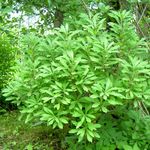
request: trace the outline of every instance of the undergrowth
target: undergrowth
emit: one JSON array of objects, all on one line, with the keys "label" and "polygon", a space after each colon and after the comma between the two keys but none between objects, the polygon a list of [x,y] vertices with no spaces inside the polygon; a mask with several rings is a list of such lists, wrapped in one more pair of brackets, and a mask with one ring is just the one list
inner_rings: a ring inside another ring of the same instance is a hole
[{"label": "undergrowth", "polygon": [[29,124],[26,124],[18,119],[19,117],[19,112],[13,111],[13,112],[2,114],[4,115],[0,115],[0,150],[33,150],[31,149],[38,150],[51,150],[55,149],[59,150],[60,149],[60,145],[58,140],[57,135],[52,135],[51,129],[44,125]]}]

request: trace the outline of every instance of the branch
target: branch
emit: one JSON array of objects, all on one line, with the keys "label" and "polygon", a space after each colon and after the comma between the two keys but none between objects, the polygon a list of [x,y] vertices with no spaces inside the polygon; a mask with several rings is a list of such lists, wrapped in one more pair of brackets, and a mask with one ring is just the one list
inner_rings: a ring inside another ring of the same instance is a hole
[{"label": "branch", "polygon": [[144,15],[145,12],[147,8],[147,3],[144,8],[140,17],[137,23],[139,24]]},{"label": "branch", "polygon": [[84,0],[81,0],[85,10],[89,17],[90,19],[90,14],[89,16],[90,12],[90,11]]}]

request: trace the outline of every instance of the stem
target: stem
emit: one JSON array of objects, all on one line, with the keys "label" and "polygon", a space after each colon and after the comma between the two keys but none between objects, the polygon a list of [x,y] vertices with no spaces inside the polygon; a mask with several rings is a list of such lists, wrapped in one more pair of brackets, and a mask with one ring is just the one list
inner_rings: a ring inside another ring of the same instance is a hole
[{"label": "stem", "polygon": [[90,15],[90,11],[87,5],[84,0],[81,0],[83,4],[85,10],[89,17],[90,18],[91,18]]}]

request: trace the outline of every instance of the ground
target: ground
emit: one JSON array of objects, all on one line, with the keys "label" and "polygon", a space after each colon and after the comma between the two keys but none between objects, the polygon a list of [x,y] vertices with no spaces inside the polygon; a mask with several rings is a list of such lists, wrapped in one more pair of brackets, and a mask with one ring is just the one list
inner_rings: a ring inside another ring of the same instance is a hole
[{"label": "ground", "polygon": [[0,150],[47,150],[60,149],[57,143],[56,138],[52,137],[51,129],[45,125],[42,125],[34,126],[31,124],[25,124],[24,121],[18,119],[19,117],[19,113],[15,111],[12,112],[3,114],[4,115],[0,115]]}]

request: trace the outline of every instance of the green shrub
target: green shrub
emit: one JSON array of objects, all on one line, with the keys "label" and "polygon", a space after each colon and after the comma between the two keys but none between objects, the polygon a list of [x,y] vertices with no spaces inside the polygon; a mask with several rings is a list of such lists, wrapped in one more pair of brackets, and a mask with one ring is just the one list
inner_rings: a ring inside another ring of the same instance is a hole
[{"label": "green shrub", "polygon": [[10,38],[10,37],[6,35],[8,34],[2,33],[0,31],[0,109],[2,106],[4,110],[5,109],[7,104],[6,103],[4,100],[4,98],[2,96],[2,87],[3,89],[6,85],[9,79],[11,78],[12,74],[12,70],[11,68],[14,64],[15,55],[15,51],[14,44],[12,38]]},{"label": "green shrub", "polygon": [[14,62],[14,52],[13,45],[12,41],[8,38],[6,34],[1,34],[0,39],[0,76],[1,74],[0,79],[0,89],[2,89],[10,77],[11,70],[10,67],[11,67],[13,62]]},{"label": "green shrub", "polygon": [[[13,79],[4,91],[4,95],[9,100],[16,104],[20,107],[21,113],[26,115],[25,122],[32,121],[36,122],[41,121],[49,126],[62,129],[62,138],[68,137],[68,133],[74,134],[75,141],[77,137],[79,141],[90,142],[98,140],[100,138],[101,143],[104,147],[113,143],[115,147],[119,147],[117,144],[117,137],[114,136],[115,140],[107,137],[108,143],[105,143],[103,136],[107,134],[104,133],[105,130],[108,134],[112,126],[115,135],[120,129],[121,137],[125,136],[130,138],[128,130],[130,125],[132,126],[132,117],[126,114],[129,110],[140,114],[140,116],[144,121],[147,116],[148,112],[146,108],[150,103],[150,66],[149,61],[147,58],[148,52],[146,47],[144,41],[139,39],[132,24],[130,15],[127,11],[119,12],[112,11],[109,15],[110,17],[114,18],[115,22],[106,22],[104,18],[102,18],[100,14],[95,15],[90,18],[86,15],[82,15],[81,19],[77,21],[78,27],[76,30],[70,29],[68,25],[64,26],[57,30],[53,30],[52,34],[45,38],[40,38],[34,35],[24,36],[24,46],[22,56],[16,67],[16,72]],[[129,139],[125,139],[128,145],[125,147],[136,146],[143,146],[139,144],[135,144],[139,141],[134,140],[130,144]],[[146,134],[148,129],[143,128],[142,135]],[[109,24],[109,33],[106,27],[106,23]]]}]

